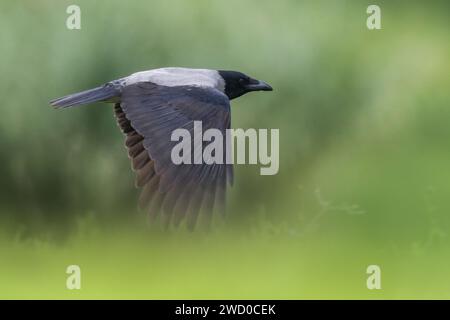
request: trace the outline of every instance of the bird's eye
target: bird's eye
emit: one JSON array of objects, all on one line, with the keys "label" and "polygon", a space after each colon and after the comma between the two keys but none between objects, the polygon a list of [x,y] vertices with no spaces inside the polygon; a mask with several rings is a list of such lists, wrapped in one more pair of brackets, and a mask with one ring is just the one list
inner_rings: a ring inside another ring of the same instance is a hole
[{"label": "bird's eye", "polygon": [[247,84],[248,82],[248,80],[244,78],[240,78],[239,83],[242,84]]}]

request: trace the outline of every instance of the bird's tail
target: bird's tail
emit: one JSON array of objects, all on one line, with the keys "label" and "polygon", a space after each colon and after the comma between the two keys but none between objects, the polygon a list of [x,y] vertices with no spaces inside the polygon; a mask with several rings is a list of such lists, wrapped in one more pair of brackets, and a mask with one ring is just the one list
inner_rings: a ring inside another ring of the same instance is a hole
[{"label": "bird's tail", "polygon": [[88,104],[93,102],[104,101],[109,101],[113,102],[114,98],[118,98],[120,95],[120,91],[114,86],[110,84],[106,84],[106,85],[77,93],[72,94],[59,98],[50,101],[50,104],[56,108],[65,108],[80,105]]}]

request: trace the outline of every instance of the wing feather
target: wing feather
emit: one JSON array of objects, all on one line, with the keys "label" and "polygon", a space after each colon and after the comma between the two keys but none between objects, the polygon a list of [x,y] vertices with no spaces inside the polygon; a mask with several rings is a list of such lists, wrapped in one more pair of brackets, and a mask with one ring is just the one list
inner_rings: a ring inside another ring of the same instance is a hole
[{"label": "wing feather", "polygon": [[[125,144],[132,162],[132,167],[136,174],[136,186],[143,188],[139,201],[140,207],[147,208],[151,219],[155,219],[160,212],[164,225],[172,224],[177,225],[186,217],[188,226],[191,230],[195,225],[200,213],[206,213],[205,217],[209,219],[217,203],[221,208],[224,204],[227,182],[232,184],[232,166],[225,164],[183,164],[175,165],[171,160],[171,150],[179,142],[171,141],[171,134],[175,129],[184,128],[191,133],[191,145],[194,146],[194,121],[202,121],[203,131],[212,128],[219,129],[225,138],[225,132],[230,126],[230,112],[229,99],[222,93],[212,88],[188,87],[169,87],[161,86],[148,82],[144,82],[126,86],[122,91],[121,103],[114,106],[118,124],[126,136]],[[206,142],[198,141],[197,146],[205,146]]]}]

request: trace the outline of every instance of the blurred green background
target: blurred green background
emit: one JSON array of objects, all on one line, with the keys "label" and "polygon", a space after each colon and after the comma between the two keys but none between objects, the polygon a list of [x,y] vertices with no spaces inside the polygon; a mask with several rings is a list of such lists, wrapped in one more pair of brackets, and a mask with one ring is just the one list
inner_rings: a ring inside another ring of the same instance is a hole
[{"label": "blurred green background", "polygon": [[[0,6],[0,91],[2,98],[0,131],[0,298],[274,298],[301,299],[306,298],[345,299],[450,298],[450,124],[450,3],[446,1],[209,1],[117,1],[1,1]],[[61,111],[53,110],[47,103],[53,98],[80,91],[135,72],[165,66],[176,66],[239,70],[266,81],[276,89],[270,93],[250,94],[232,102],[232,127],[280,128],[280,172],[274,176],[260,176],[258,166],[236,166],[235,184],[230,193],[229,214],[225,221],[219,219],[211,231],[160,230],[146,225],[146,217],[136,209],[137,190],[120,134],[109,105],[94,105]],[[65,289],[66,269],[69,264],[81,265],[82,289],[76,292]],[[366,289],[366,267],[372,263],[382,267],[382,290]],[[81,6],[81,30],[66,29],[66,7],[72,3]],[[367,30],[367,5],[379,4],[382,16],[382,30]]]}]

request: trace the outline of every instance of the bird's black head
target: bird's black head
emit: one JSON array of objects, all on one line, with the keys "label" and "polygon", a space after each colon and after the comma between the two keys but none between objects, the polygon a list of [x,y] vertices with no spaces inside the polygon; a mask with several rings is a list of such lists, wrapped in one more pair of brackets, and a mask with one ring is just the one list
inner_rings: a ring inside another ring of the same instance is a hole
[{"label": "bird's black head", "polygon": [[218,72],[225,82],[225,89],[224,93],[227,95],[230,100],[241,96],[248,92],[255,91],[273,91],[272,87],[266,83],[252,78],[240,72],[219,70]]}]

